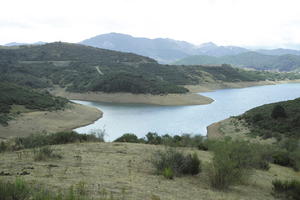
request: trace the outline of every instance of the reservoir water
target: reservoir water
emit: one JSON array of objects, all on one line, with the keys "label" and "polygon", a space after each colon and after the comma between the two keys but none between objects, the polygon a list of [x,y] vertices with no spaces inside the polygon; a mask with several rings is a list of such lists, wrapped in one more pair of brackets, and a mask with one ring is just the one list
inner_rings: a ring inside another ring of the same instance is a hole
[{"label": "reservoir water", "polygon": [[172,135],[185,133],[206,135],[206,127],[211,124],[232,116],[241,114],[250,109],[264,104],[281,101],[294,99],[300,97],[300,83],[283,84],[263,86],[251,87],[239,89],[224,89],[211,92],[198,93],[216,100],[212,103],[207,105],[179,106],[160,106],[140,104],[127,104],[105,103],[73,100],[74,102],[99,108],[104,113],[103,117],[92,124],[75,130],[80,133],[88,133],[97,129],[105,129],[106,135],[105,139],[110,142],[125,133],[133,133],[140,137],[144,136],[149,132],[155,132],[159,134],[168,134]]}]

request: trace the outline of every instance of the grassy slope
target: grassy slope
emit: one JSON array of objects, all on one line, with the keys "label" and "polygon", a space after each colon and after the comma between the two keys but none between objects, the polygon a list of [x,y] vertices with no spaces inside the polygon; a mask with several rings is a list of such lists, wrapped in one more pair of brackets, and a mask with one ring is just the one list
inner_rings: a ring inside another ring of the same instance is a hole
[{"label": "grassy slope", "polygon": [[247,52],[236,55],[218,57],[208,56],[193,56],[185,58],[174,63],[179,64],[192,65],[207,64],[214,64],[212,65],[227,63],[225,64],[230,64],[241,67],[247,67],[262,70],[268,70],[291,71],[300,71],[300,56],[294,55],[282,55],[278,56],[270,55],[264,55],[259,53],[253,52]]},{"label": "grassy slope", "polygon": [[[271,181],[276,178],[285,179],[295,178],[299,180],[299,174],[288,168],[272,165],[270,171],[255,171],[247,183],[236,186],[226,192],[215,191],[209,186],[205,169],[198,176],[186,176],[175,178],[175,180],[168,180],[162,177],[154,174],[154,170],[148,161],[154,151],[165,148],[163,146],[121,143],[81,143],[77,144],[58,145],[54,146],[56,152],[61,153],[63,157],[61,160],[53,160],[41,162],[34,162],[32,150],[25,150],[14,152],[1,153],[0,165],[1,171],[10,173],[12,176],[3,176],[2,179],[10,180],[14,180],[18,173],[25,171],[29,172],[30,175],[20,176],[31,183],[40,183],[52,190],[66,189],[73,185],[77,184],[81,181],[84,182],[90,195],[95,197],[99,195],[99,191],[105,189],[108,193],[112,192],[114,197],[122,197],[125,190],[125,199],[162,199],[166,200],[177,199],[195,200],[196,199],[218,200],[251,199],[275,199],[271,194]],[[212,158],[211,153],[185,148],[180,149],[185,152],[196,152],[204,165]]]}]

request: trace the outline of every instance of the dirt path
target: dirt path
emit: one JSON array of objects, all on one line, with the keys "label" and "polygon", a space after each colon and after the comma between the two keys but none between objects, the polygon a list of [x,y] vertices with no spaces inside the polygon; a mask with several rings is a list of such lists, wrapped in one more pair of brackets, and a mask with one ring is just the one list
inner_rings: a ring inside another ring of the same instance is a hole
[{"label": "dirt path", "polygon": [[97,71],[101,76],[104,75],[103,73],[99,68],[99,66],[95,66],[95,67]]}]

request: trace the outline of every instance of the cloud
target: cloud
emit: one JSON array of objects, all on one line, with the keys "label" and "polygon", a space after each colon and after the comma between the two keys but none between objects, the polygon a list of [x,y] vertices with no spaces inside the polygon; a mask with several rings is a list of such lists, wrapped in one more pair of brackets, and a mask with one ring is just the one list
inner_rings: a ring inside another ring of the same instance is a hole
[{"label": "cloud", "polygon": [[23,22],[13,21],[0,20],[0,25],[1,29],[24,29],[31,28],[33,27],[29,24]]},{"label": "cloud", "polygon": [[58,40],[73,42],[77,42],[96,35],[111,32],[118,32],[130,34],[137,36],[154,38],[159,37],[167,37],[199,44],[203,42],[212,41],[222,45],[243,45],[253,46],[257,45],[264,46],[278,46],[289,43],[299,43],[300,17],[299,12],[300,2],[296,0],[203,0],[163,0],[125,0],[88,0],[84,1],[76,0],[29,0],[25,1],[12,0],[3,2],[1,6],[3,10],[0,14],[0,44],[13,41],[32,42],[40,40],[48,42]]}]

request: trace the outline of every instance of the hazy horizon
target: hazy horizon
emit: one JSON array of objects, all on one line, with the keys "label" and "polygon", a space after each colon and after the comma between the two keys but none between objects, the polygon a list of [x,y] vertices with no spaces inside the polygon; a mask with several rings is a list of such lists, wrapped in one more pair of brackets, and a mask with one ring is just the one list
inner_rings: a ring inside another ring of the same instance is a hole
[{"label": "hazy horizon", "polygon": [[184,1],[174,0],[157,1],[131,0],[126,1],[116,0],[98,0],[80,1],[60,0],[46,1],[31,0],[25,1],[12,0],[1,3],[3,9],[0,15],[0,44],[3,45],[11,42],[30,43],[41,41],[47,42],[60,41],[75,43],[98,35],[113,32],[128,34],[135,37],[156,38],[168,38],[187,42],[197,45],[208,42],[213,42],[219,45],[231,45],[249,48],[281,48],[300,49],[300,17],[299,12],[300,2],[296,0],[267,0],[263,1],[253,0],[205,0],[201,1],[193,0]]}]

